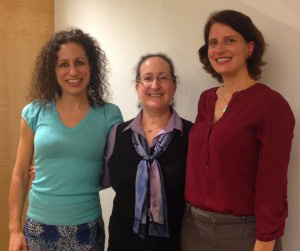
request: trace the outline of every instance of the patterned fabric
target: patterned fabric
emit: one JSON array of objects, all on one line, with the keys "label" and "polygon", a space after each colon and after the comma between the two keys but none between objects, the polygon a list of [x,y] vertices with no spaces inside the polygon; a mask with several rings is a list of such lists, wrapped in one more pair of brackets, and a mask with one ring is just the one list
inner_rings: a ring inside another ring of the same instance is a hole
[{"label": "patterned fabric", "polygon": [[174,130],[173,132],[162,134],[160,137],[154,148],[153,154],[150,154],[150,150],[144,137],[136,132],[132,133],[133,144],[138,154],[143,158],[138,165],[136,177],[136,185],[135,216],[133,229],[141,238],[145,238],[146,232],[146,227],[147,219],[149,219],[149,225],[148,234],[154,236],[165,237],[169,237],[168,221],[167,216],[167,208],[163,177],[160,165],[157,159],[167,148],[174,135]]},{"label": "patterned fabric", "polygon": [[66,226],[46,225],[31,219],[32,218],[27,217],[24,228],[25,237],[28,245],[28,250],[33,251],[61,251],[65,250],[72,251],[104,251],[105,236],[103,218],[98,218],[97,220],[87,223],[74,226]]}]

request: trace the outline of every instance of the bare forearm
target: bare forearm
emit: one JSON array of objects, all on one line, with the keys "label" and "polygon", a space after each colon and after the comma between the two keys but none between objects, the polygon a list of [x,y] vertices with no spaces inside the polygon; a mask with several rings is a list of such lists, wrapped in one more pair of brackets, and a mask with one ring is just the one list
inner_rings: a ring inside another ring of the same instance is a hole
[{"label": "bare forearm", "polygon": [[13,175],[9,194],[9,212],[10,216],[9,225],[9,231],[12,232],[18,232],[22,231],[21,223],[21,219],[24,206],[25,199],[27,194],[29,179],[27,175],[21,176]]},{"label": "bare forearm", "polygon": [[273,251],[274,246],[275,244],[275,240],[269,242],[265,242],[257,240],[256,240],[255,244],[254,251]]}]

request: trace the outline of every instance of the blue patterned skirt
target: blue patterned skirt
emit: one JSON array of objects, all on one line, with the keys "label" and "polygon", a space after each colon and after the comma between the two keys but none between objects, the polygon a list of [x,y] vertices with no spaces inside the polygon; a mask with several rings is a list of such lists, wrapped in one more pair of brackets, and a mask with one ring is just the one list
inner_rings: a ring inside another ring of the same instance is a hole
[{"label": "blue patterned skirt", "polygon": [[98,218],[97,220],[87,223],[74,226],[63,226],[49,225],[38,222],[27,217],[24,228],[25,237],[27,242],[28,248],[29,251],[61,251],[65,250],[72,251],[104,251],[105,234],[104,229],[104,223],[102,218]]}]

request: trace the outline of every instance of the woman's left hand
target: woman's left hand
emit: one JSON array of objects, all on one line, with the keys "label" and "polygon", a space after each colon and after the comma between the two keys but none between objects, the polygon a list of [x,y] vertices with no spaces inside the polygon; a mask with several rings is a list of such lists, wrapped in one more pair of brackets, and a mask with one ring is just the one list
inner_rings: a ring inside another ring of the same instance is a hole
[{"label": "woman's left hand", "polygon": [[256,240],[255,244],[254,251],[273,251],[274,246],[275,244],[275,240],[268,242],[267,242]]}]

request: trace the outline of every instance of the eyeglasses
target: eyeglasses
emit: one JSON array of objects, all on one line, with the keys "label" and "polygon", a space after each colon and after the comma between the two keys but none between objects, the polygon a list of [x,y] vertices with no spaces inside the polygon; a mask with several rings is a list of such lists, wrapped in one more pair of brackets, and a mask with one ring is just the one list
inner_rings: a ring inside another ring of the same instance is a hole
[{"label": "eyeglasses", "polygon": [[145,86],[149,86],[153,84],[155,79],[156,79],[158,83],[163,84],[170,81],[174,81],[174,78],[171,77],[167,75],[161,75],[156,77],[149,75],[145,75],[147,76],[143,76],[139,77],[138,81],[136,82],[139,82],[143,84]]}]

